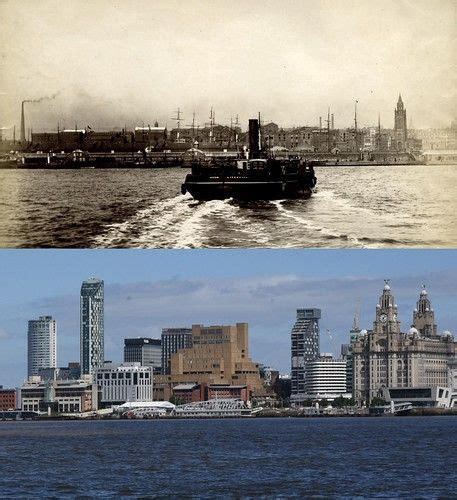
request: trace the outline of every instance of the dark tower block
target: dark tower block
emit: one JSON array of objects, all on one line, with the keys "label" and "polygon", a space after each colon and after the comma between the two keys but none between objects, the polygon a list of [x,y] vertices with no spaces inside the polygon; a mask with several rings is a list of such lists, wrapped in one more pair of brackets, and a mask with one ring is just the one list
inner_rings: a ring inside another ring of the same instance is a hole
[{"label": "dark tower block", "polygon": [[417,302],[416,308],[413,313],[413,327],[416,328],[420,335],[424,337],[431,337],[437,335],[437,326],[435,323],[434,312],[427,292],[424,286],[420,293],[419,299]]},{"label": "dark tower block", "polygon": [[407,130],[406,111],[400,94],[395,111],[394,132],[394,137],[395,143],[394,148],[398,151],[405,151],[407,143]]}]

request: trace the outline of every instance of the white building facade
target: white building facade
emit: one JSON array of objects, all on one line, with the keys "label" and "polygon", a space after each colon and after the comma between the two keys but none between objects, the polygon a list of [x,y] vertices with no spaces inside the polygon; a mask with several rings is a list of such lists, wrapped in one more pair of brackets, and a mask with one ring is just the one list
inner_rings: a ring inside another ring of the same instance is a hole
[{"label": "white building facade", "polygon": [[153,397],[153,370],[151,367],[143,366],[138,362],[117,364],[113,363],[104,363],[104,365],[96,369],[95,376],[95,382],[98,384],[100,393],[100,404],[105,407],[115,405],[119,405],[127,402],[148,401],[152,401]]},{"label": "white building facade", "polygon": [[304,396],[306,399],[319,400],[325,399],[331,401],[341,396],[350,398],[351,394],[347,392],[347,365],[346,360],[340,359],[333,359],[332,355],[324,354],[314,361],[310,361],[306,364],[305,373],[305,392]]},{"label": "white building facade", "polygon": [[55,368],[57,365],[57,322],[50,316],[42,316],[37,320],[30,320],[28,323],[28,376],[38,375],[40,369],[45,368]]}]

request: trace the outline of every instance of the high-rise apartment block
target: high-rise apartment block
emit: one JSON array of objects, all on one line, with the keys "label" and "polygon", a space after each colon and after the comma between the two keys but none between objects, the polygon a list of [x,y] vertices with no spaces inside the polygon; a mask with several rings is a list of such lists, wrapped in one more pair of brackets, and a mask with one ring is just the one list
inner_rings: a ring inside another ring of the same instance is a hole
[{"label": "high-rise apartment block", "polygon": [[160,372],[162,363],[161,360],[162,355],[161,344],[161,340],[141,337],[142,338],[130,338],[124,340],[124,362],[138,362],[142,366],[151,367],[155,373]]},{"label": "high-rise apartment block", "polygon": [[308,309],[297,309],[297,318],[291,333],[291,386],[292,396],[306,393],[305,380],[306,375],[305,371],[307,362],[316,360],[319,356],[319,320],[321,317],[321,309],[310,308]]},{"label": "high-rise apartment block", "polygon": [[172,354],[176,353],[179,349],[183,349],[192,347],[192,328],[164,328],[162,331],[161,340],[162,358],[161,362],[162,370],[162,374],[170,374],[170,363]]},{"label": "high-rise apartment block", "polygon": [[80,302],[80,342],[81,374],[92,374],[97,367],[102,365],[104,361],[104,281],[95,278],[91,278],[83,282],[81,287]]},{"label": "high-rise apartment block", "polygon": [[57,365],[57,322],[50,316],[42,316],[37,320],[30,320],[28,323],[28,376],[38,375],[40,368],[55,368]]}]

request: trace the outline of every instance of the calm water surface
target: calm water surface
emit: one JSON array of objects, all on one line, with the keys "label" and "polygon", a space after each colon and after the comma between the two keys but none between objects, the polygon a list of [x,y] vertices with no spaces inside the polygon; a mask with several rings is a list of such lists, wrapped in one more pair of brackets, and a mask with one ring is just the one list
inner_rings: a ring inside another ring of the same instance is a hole
[{"label": "calm water surface", "polygon": [[233,200],[198,202],[180,194],[180,186],[188,171],[184,169],[140,170],[115,169],[111,170],[0,170],[0,246],[5,247],[390,247],[442,247],[457,246],[457,165],[441,166],[331,167],[317,168],[318,186],[316,193],[308,200],[245,203],[241,204]]},{"label": "calm water surface", "polygon": [[455,497],[457,478],[456,454],[457,417],[425,417],[298,419],[202,420],[159,421],[37,422],[0,423],[0,496],[38,496],[73,497],[78,495],[131,496],[192,496],[196,497],[237,496],[320,496],[325,497],[358,496],[410,497],[420,498]]}]

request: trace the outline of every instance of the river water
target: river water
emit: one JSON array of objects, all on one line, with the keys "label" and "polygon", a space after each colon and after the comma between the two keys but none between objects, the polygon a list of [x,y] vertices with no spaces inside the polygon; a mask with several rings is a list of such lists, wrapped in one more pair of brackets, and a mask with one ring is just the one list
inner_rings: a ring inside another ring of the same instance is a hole
[{"label": "river water", "polygon": [[356,497],[455,498],[457,471],[455,464],[455,447],[457,431],[457,416],[429,417],[336,418],[133,421],[0,422],[0,497],[50,497],[103,496],[107,497],[144,496],[211,498],[268,497]]},{"label": "river water", "polygon": [[188,195],[180,195],[180,187],[188,170],[183,169],[139,170],[116,169],[102,170],[0,170],[0,247],[294,247],[457,247],[457,165],[440,166],[322,167],[316,169],[318,184],[316,192],[309,200],[239,203],[233,200],[197,202]]}]

